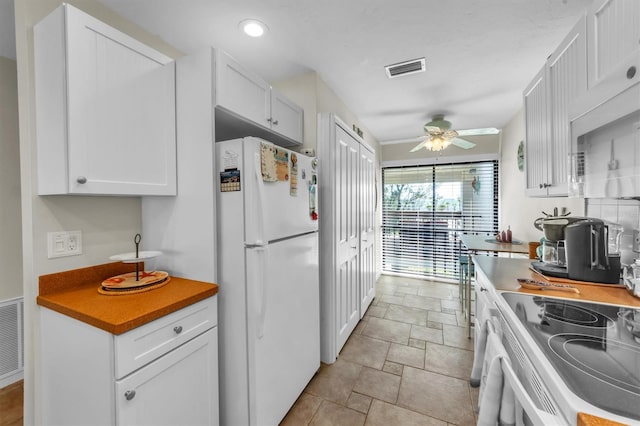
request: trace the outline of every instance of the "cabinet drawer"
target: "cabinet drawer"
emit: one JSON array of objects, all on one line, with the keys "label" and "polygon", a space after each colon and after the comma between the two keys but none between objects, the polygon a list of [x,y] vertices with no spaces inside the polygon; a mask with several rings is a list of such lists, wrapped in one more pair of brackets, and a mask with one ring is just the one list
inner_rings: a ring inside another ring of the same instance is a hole
[{"label": "cabinet drawer", "polygon": [[171,350],[213,327],[217,324],[217,295],[187,307],[121,335],[115,336],[115,368],[116,378],[121,378],[163,355]]}]

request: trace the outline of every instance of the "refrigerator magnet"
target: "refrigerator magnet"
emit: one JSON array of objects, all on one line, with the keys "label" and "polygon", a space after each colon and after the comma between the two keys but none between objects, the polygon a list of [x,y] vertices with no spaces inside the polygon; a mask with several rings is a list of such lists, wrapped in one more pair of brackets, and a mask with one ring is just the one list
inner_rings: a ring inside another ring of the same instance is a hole
[{"label": "refrigerator magnet", "polygon": [[297,156],[295,153],[291,153],[290,159],[291,163],[290,172],[290,196],[297,196],[297,181],[298,173]]},{"label": "refrigerator magnet", "polygon": [[241,183],[240,170],[236,169],[231,169],[220,172],[220,192],[232,192],[241,190]]}]

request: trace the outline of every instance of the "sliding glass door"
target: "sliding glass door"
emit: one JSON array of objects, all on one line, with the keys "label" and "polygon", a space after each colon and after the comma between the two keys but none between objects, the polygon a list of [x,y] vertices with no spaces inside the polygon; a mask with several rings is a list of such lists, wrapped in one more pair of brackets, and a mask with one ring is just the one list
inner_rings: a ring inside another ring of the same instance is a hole
[{"label": "sliding glass door", "polygon": [[491,236],[498,231],[498,161],[455,164],[383,168],[383,220],[382,229],[383,271],[410,274],[425,277],[458,278],[458,257],[462,251],[459,237],[463,232]]}]

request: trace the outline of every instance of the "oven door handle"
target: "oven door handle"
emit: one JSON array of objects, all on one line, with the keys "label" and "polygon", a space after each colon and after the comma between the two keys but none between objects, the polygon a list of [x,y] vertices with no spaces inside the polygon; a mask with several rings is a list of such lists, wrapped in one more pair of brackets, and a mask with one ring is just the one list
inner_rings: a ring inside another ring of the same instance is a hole
[{"label": "oven door handle", "polygon": [[[515,394],[515,399],[522,407],[534,424],[549,425],[554,424],[552,425],[568,424],[559,416],[555,416],[542,410],[538,409],[517,377],[509,361],[504,360],[501,363],[504,377],[508,382]],[[515,424],[518,424],[517,419]]]}]

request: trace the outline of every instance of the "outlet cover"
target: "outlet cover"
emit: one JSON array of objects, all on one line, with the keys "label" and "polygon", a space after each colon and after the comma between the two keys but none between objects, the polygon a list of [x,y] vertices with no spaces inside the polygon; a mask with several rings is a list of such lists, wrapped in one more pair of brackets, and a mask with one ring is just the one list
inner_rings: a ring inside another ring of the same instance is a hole
[{"label": "outlet cover", "polygon": [[73,256],[82,254],[82,236],[81,231],[62,231],[58,232],[47,232],[48,246],[48,257],[49,259],[62,257]]}]

